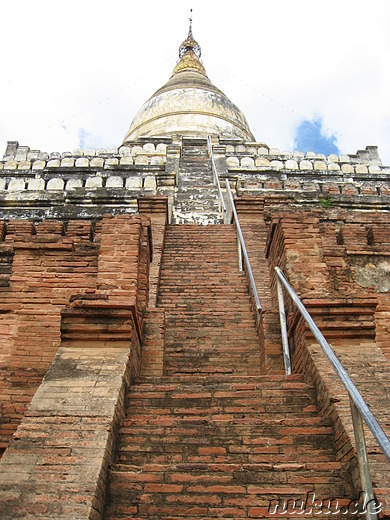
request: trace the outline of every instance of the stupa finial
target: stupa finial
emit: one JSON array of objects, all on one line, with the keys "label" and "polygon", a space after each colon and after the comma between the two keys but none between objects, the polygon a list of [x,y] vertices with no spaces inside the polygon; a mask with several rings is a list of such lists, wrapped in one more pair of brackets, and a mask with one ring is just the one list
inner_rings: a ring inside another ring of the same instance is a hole
[{"label": "stupa finial", "polygon": [[192,17],[192,7],[190,10],[189,27],[189,31],[188,36],[191,37],[192,37],[192,20],[193,22]]},{"label": "stupa finial", "polygon": [[189,28],[188,36],[179,47],[179,58],[181,59],[184,54],[189,51],[194,52],[199,59],[201,56],[201,47],[196,41],[193,36],[192,29],[192,25],[193,21],[192,16],[192,9],[190,9]]}]

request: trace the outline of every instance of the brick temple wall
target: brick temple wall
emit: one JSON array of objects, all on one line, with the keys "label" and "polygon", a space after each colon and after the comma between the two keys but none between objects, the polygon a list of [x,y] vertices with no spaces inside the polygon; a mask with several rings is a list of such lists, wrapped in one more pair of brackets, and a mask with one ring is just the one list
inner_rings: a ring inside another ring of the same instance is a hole
[{"label": "brick temple wall", "polygon": [[[21,496],[33,515],[68,515],[73,511],[99,519],[103,508],[106,470],[115,448],[115,425],[122,412],[125,388],[140,370],[142,334],[147,331],[142,355],[145,361],[142,376],[159,376],[163,370],[166,320],[164,310],[156,306],[166,225],[172,209],[180,162],[181,142],[170,139],[160,142],[144,142],[115,149],[47,155],[16,145],[0,163],[0,232],[0,389],[4,396],[0,408],[0,447],[6,447],[16,429],[15,440],[2,461],[10,487],[7,502],[15,505]],[[261,370],[278,375],[283,370],[275,290],[275,264],[281,267],[305,302],[376,415],[384,425],[388,423],[390,341],[388,319],[390,308],[389,168],[382,166],[374,146],[353,155],[288,154],[259,143],[220,141],[215,153],[223,190],[230,179],[263,309],[261,337]],[[315,381],[321,411],[333,421],[338,459],[351,468],[357,489],[359,485],[348,399],[315,342],[292,306],[287,304],[294,370],[304,373],[309,383]],[[375,486],[390,487],[382,459],[372,438],[368,437]],[[34,503],[44,475],[54,482],[50,490],[53,500],[45,505]],[[71,503],[76,490],[81,490],[68,510],[59,510],[57,490],[68,497],[61,504]],[[73,489],[70,480],[60,489],[60,475],[70,471],[75,480]],[[76,459],[70,454],[78,451],[84,434],[85,445]],[[31,485],[23,488],[21,474],[27,483],[33,473]],[[390,496],[386,489],[380,496]]]},{"label": "brick temple wall", "polygon": [[[279,265],[302,300],[315,321],[386,433],[390,434],[388,426],[390,418],[387,405],[390,395],[390,367],[385,318],[390,311],[388,303],[388,217],[386,213],[372,215],[369,221],[365,213],[333,209],[311,212],[286,206],[277,213],[270,211],[271,221],[269,229],[267,248],[273,296],[276,302],[276,283],[274,267]],[[332,418],[336,440],[337,459],[350,467],[357,490],[360,486],[348,395],[313,336],[293,305],[287,302],[290,342],[293,370],[304,374],[308,381],[315,381],[319,403],[323,414]],[[373,484],[382,500],[388,500],[390,483],[386,461],[371,433],[366,431]]]},{"label": "brick temple wall", "polygon": [[79,291],[96,290],[96,282],[101,226],[94,231],[90,222],[82,221],[69,221],[66,230],[62,223],[57,221],[45,221],[35,225],[29,221],[10,221],[6,226],[5,222],[0,223],[1,235],[0,247],[1,269],[0,306],[0,392],[2,396],[0,407],[0,446],[5,447],[24,414],[36,390],[51,364],[60,343],[60,329],[61,311],[67,304],[71,295]]},{"label": "brick temple wall", "polygon": [[[98,245],[94,245],[94,267],[89,288],[70,272],[74,285],[67,290],[59,289],[68,296],[68,301],[56,302],[55,320],[50,316],[57,334],[61,331],[56,351],[46,358],[44,369],[40,360],[41,346],[37,337],[24,340],[33,358],[39,360],[38,369],[47,373],[41,382],[37,379],[31,390],[34,396],[26,413],[27,400],[14,419],[13,428],[21,421],[1,461],[1,479],[0,516],[10,518],[27,516],[53,518],[86,518],[101,519],[103,515],[107,471],[115,450],[116,429],[123,412],[126,389],[140,371],[145,312],[149,296],[149,269],[152,245],[149,218],[141,215],[131,216],[122,215],[117,217],[107,216],[100,223]],[[53,299],[58,288],[45,269],[38,278],[38,285],[44,285]],[[40,296],[33,310],[51,311],[50,303]],[[15,356],[7,361],[10,369],[21,357]],[[44,330],[46,323],[35,319],[39,330]],[[58,222],[50,222],[50,229],[61,227]],[[31,248],[31,234],[24,242]],[[26,279],[26,285],[31,291],[34,285]],[[16,332],[14,342],[22,341]],[[26,383],[24,374],[19,384]],[[65,241],[74,247],[68,236]],[[57,267],[61,259],[57,255]]]},{"label": "brick temple wall", "polygon": [[[138,256],[131,249],[139,250],[137,234],[133,237],[134,224],[141,216],[121,216],[114,218],[108,216],[94,226],[88,221],[69,221],[66,226],[60,221],[48,220],[35,224],[30,221],[13,221],[0,223],[0,273],[0,388],[2,396],[0,404],[0,446],[4,449],[22,418],[43,377],[48,370],[61,343],[60,330],[61,312],[69,302],[70,297],[79,294],[94,294],[96,290],[114,292],[119,283],[127,293],[127,298],[136,298],[138,327],[142,331],[143,321],[141,310],[145,308],[149,297],[149,286],[146,282],[146,270],[137,268]],[[131,227],[131,234],[126,238],[126,224]],[[136,270],[139,278],[134,282],[133,275]],[[146,259],[142,258],[141,265],[146,266]]]}]

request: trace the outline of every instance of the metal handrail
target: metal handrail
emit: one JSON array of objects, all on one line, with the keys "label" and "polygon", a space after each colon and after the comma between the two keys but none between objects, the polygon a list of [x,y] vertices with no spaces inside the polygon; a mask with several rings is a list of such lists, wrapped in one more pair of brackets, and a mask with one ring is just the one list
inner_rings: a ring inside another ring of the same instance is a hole
[{"label": "metal handrail", "polygon": [[[286,371],[291,367],[290,360],[282,289],[280,284],[283,284],[285,288],[312,332],[340,379],[349,394],[354,432],[356,442],[360,476],[363,489],[367,495],[369,502],[374,501],[374,497],[371,480],[362,420],[364,420],[389,462],[390,462],[390,441],[381,427],[365,401],[345,370],[343,366],[326,340],[294,290],[288,282],[280,268],[274,267],[277,274],[278,288],[278,295],[282,333],[283,347],[288,350],[284,353],[285,359],[288,358],[288,364],[285,365]],[[371,519],[377,518],[376,512],[367,511],[367,517]]]},{"label": "metal handrail", "polygon": [[258,314],[262,313],[261,312],[261,306],[255,282],[249,259],[244,239],[236,210],[233,197],[230,186],[229,180],[226,178],[226,185],[227,191],[231,204],[232,210],[234,217],[236,227],[239,240],[243,256],[244,256],[246,267],[250,280]]},{"label": "metal handrail", "polygon": [[[229,200],[234,217],[240,248],[240,255],[242,253],[250,280],[257,311],[259,317],[261,311],[261,306],[255,282],[249,259],[244,239],[235,206],[233,197],[230,186],[229,180],[226,177],[226,188]],[[222,190],[220,185],[218,173],[215,165],[212,147],[211,138],[209,135],[207,138],[209,152],[211,159],[212,166],[215,179],[218,186],[219,193],[225,213],[226,211],[226,206],[223,197]],[[240,261],[240,269],[241,267],[241,259]]]},{"label": "metal handrail", "polygon": [[208,135],[207,138],[208,149],[211,160],[212,168],[213,173],[214,183],[217,184],[218,190],[219,195],[220,207],[222,206],[222,211],[225,216],[226,211],[226,207],[219,179],[213,155],[211,136]]}]

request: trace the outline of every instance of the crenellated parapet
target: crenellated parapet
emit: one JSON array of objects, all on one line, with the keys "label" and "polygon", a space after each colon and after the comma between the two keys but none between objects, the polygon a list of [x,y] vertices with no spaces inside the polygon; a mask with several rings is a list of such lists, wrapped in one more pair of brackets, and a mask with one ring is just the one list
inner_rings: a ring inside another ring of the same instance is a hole
[{"label": "crenellated parapet", "polygon": [[[167,195],[171,213],[173,199],[178,189],[180,162],[184,143],[195,141],[189,137],[174,136],[170,137],[141,138],[117,148],[75,150],[71,152],[56,152],[48,153],[22,146],[17,141],[9,142],[3,159],[0,163],[0,218],[32,218],[38,220],[44,218],[55,218],[65,220],[79,218],[99,219],[104,214],[136,213],[138,197],[153,195]],[[387,207],[390,202],[390,168],[382,165],[376,146],[369,146],[355,154],[327,155],[310,152],[284,152],[260,142],[250,142],[237,139],[214,139],[213,146],[215,160],[223,189],[225,185],[225,178],[229,178],[232,188],[237,196],[287,196],[297,201],[332,204]],[[202,187],[202,192],[205,196],[213,187]]]},{"label": "crenellated parapet", "polygon": [[125,145],[118,148],[114,147],[94,149],[89,148],[84,150],[77,148],[71,152],[53,152],[49,153],[38,150],[32,150],[27,146],[19,146],[18,141],[10,141],[8,145],[2,161],[0,161],[0,170],[9,171],[37,171],[44,170],[48,168],[100,168],[111,169],[116,166],[149,165],[163,165],[166,161],[166,151],[167,145],[162,142],[158,143],[148,142],[131,146],[131,144]]},{"label": "crenellated parapet", "polygon": [[0,214],[5,218],[57,218],[61,219],[82,218],[101,218],[104,213],[137,213],[137,197],[154,193],[160,187],[175,183],[175,172],[166,175],[167,149],[171,146],[172,138],[162,138],[157,140],[140,140],[135,143],[129,143],[118,148],[76,149],[72,152],[55,152],[49,153],[31,149],[27,146],[20,146],[17,141],[9,142],[3,159],[0,163]]},{"label": "crenellated parapet", "polygon": [[0,191],[11,193],[25,191],[70,191],[80,188],[88,189],[105,188],[145,189],[150,190],[156,188],[156,172],[166,164],[166,144],[149,142],[132,146],[123,146],[119,148],[75,150],[71,152],[56,152],[48,153],[30,149],[26,146],[19,146],[17,142],[9,142],[3,159],[0,163]]},{"label": "crenellated parapet", "polygon": [[365,150],[360,150],[355,154],[342,154],[338,156],[335,154],[326,155],[309,152],[304,153],[299,151],[292,152],[282,151],[276,148],[270,148],[263,143],[246,143],[235,144],[226,144],[226,158],[228,167],[233,170],[250,169],[258,171],[278,171],[315,172],[341,172],[342,174],[367,173],[379,173],[383,170],[390,171],[390,169],[383,167],[376,146],[367,146]]},{"label": "crenellated parapet", "polygon": [[235,187],[239,195],[251,194],[260,195],[284,194],[297,199],[315,200],[320,201],[326,200],[329,204],[341,201],[384,203],[390,195],[390,168],[382,165],[376,146],[367,146],[365,150],[360,150],[355,154],[327,155],[310,152],[283,152],[276,148],[269,148],[265,143],[235,142],[228,140],[221,140],[219,149],[225,148],[226,166],[226,175]]}]

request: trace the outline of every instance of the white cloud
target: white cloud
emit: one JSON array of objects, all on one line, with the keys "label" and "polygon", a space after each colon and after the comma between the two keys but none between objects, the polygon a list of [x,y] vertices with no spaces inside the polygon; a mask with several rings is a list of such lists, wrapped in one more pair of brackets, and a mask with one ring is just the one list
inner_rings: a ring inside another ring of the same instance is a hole
[{"label": "white cloud", "polygon": [[247,1],[231,4],[221,1],[194,0],[193,4],[179,1],[133,3],[115,0],[109,2],[86,0],[61,2],[20,0],[4,3],[0,7],[3,24],[0,39],[2,52],[0,98],[0,155],[8,140],[16,140],[35,149],[63,151],[78,147],[81,127],[87,133],[85,144],[96,147],[120,144],[136,112],[145,100],[168,79],[176,62],[178,46],[186,36],[189,7],[194,8],[194,34],[202,47],[202,58],[210,79],[243,110],[257,139],[279,148],[292,150],[295,130],[300,121],[321,117],[326,133],[337,135],[337,143],[342,153],[353,153],[369,144],[377,144],[383,161],[390,165],[390,103],[388,93],[390,81],[390,3],[386,0],[371,0],[369,5],[361,0],[352,3],[345,0],[301,0]]}]

